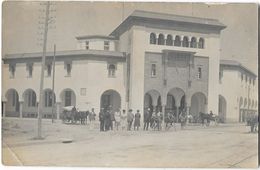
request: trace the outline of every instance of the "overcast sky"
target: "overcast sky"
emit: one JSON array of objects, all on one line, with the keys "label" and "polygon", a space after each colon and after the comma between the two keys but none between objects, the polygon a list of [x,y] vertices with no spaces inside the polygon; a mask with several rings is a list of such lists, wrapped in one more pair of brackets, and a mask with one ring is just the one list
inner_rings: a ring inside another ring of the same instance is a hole
[{"label": "overcast sky", "polygon": [[[232,59],[240,62],[251,70],[257,74],[257,4],[231,4],[219,5],[195,3],[144,3],[100,2],[60,2],[55,5],[56,12],[52,15],[56,16],[56,22],[53,24],[56,28],[50,30],[48,37],[48,50],[53,50],[53,45],[55,42],[58,50],[71,50],[76,49],[76,41],[75,36],[84,35],[101,34],[108,35],[129,15],[136,9],[173,14],[217,19],[228,27],[221,32],[221,59]],[[3,2],[3,19],[2,54],[19,53],[38,52],[42,51],[42,47],[38,45],[40,42],[41,35],[36,32],[40,31],[38,22],[40,21],[39,16],[44,16],[39,9],[45,9],[37,2],[25,2]]]}]

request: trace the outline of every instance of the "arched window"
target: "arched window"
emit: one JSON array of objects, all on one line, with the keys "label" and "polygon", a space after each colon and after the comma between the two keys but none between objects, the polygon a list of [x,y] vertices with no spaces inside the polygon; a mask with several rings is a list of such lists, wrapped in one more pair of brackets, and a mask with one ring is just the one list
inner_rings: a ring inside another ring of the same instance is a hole
[{"label": "arched window", "polygon": [[185,47],[189,47],[189,43],[188,38],[187,36],[184,36],[182,46]]},{"label": "arched window", "polygon": [[201,38],[199,40],[198,48],[199,48],[203,49],[204,47],[204,40],[205,39]]},{"label": "arched window", "polygon": [[165,44],[164,35],[163,34],[159,34],[158,41],[158,45],[164,45]]},{"label": "arched window", "polygon": [[167,35],[166,44],[166,45],[171,46],[173,45],[173,42],[172,35]]},{"label": "arched window", "polygon": [[195,37],[192,37],[191,40],[190,47],[193,48],[197,48],[197,41]]},{"label": "arched window", "polygon": [[115,72],[116,68],[114,64],[110,64],[108,68],[108,73],[109,77],[115,77]]},{"label": "arched window", "polygon": [[151,33],[150,36],[150,44],[156,44],[156,37],[155,33]]},{"label": "arched window", "polygon": [[175,38],[174,42],[174,46],[181,46],[181,43],[180,36],[177,35]]}]

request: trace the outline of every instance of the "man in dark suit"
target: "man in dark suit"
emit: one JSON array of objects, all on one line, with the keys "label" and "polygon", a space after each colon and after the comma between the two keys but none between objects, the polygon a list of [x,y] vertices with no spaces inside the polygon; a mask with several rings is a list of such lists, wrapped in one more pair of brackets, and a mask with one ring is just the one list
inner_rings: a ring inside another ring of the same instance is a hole
[{"label": "man in dark suit", "polygon": [[104,131],[104,115],[105,117],[104,112],[104,108],[101,108],[101,110],[99,114],[100,127],[100,131]]},{"label": "man in dark suit", "polygon": [[150,119],[150,108],[148,108],[144,113],[144,130],[148,130]]}]

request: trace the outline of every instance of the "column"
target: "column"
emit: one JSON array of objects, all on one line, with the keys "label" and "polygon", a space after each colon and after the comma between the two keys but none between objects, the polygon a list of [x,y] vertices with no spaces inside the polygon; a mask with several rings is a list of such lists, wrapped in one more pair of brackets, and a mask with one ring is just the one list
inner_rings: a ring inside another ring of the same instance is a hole
[{"label": "column", "polygon": [[165,109],[166,105],[162,105],[162,112],[163,116],[162,125],[162,130],[164,130],[165,124],[165,120],[164,122],[165,118]]},{"label": "column", "polygon": [[3,102],[2,108],[3,106],[2,110],[3,112],[3,117],[6,117],[6,101],[3,101]]},{"label": "column", "polygon": [[60,118],[60,110],[61,102],[57,102],[56,105],[56,119],[59,120]]},{"label": "column", "polygon": [[20,115],[19,113],[21,119],[23,116],[22,112],[23,110],[23,101],[20,101],[19,104],[19,108],[20,110],[19,111]]},{"label": "column", "polygon": [[177,105],[176,108],[176,113],[177,123],[179,123],[179,107],[181,106]]}]

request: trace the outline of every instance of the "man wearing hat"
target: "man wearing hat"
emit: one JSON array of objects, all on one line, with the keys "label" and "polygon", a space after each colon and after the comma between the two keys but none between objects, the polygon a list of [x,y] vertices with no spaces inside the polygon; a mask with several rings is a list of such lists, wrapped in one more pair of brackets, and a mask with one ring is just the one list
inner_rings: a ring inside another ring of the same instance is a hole
[{"label": "man wearing hat", "polygon": [[127,115],[128,129],[130,132],[132,124],[134,118],[134,114],[132,113],[132,109],[130,109]]},{"label": "man wearing hat", "polygon": [[104,112],[104,108],[101,108],[99,115],[100,127],[100,131],[104,131],[104,115],[105,117]]},{"label": "man wearing hat", "polygon": [[148,108],[144,113],[144,130],[148,130],[150,118],[149,115],[150,117],[150,108]]}]

